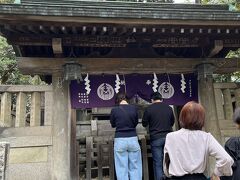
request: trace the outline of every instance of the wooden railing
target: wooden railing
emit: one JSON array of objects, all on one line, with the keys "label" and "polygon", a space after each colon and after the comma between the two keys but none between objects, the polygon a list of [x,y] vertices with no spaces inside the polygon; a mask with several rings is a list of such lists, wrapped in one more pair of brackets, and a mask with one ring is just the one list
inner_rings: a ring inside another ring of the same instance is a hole
[{"label": "wooden railing", "polygon": [[240,132],[235,126],[232,118],[234,110],[236,107],[240,107],[240,86],[237,85],[239,84],[233,83],[215,83],[214,85],[215,97],[217,113],[218,120],[222,138],[222,142],[223,144],[226,140],[226,139],[232,136],[239,136]]},{"label": "wooden railing", "polygon": [[[7,142],[10,144],[9,163],[8,167],[9,171],[8,175],[10,179],[26,179],[26,177],[34,177],[39,180],[43,177],[46,179],[51,179],[51,175],[49,170],[52,166],[52,149],[53,145],[52,130],[52,126],[53,94],[51,86],[29,86],[19,85],[9,86],[5,85],[0,87],[0,128],[0,138],[0,142]],[[42,173],[33,173],[39,170],[40,168]]]},{"label": "wooden railing", "polygon": [[5,85],[0,87],[1,99],[0,112],[0,127],[14,127],[39,126],[52,125],[52,86],[30,86],[32,85],[26,86],[22,85],[12,86]]}]

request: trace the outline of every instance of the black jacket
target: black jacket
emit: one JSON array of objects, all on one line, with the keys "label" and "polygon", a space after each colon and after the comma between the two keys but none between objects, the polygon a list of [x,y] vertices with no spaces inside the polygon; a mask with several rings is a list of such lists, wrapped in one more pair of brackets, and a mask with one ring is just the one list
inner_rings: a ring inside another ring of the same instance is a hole
[{"label": "black jacket", "polygon": [[231,177],[223,177],[220,179],[225,180],[240,180],[240,137],[231,137],[226,143],[225,145],[225,149],[232,158],[233,158],[234,162],[233,167],[232,165],[233,172],[233,176]]},{"label": "black jacket", "polygon": [[122,105],[120,105],[112,109],[110,117],[110,122],[112,126],[112,127],[116,127],[115,136],[116,138],[125,137],[130,137],[137,136],[136,129],[136,127],[138,123],[138,112],[136,107],[132,105],[126,104]]},{"label": "black jacket", "polygon": [[142,121],[142,125],[145,127],[149,126],[150,137],[152,141],[153,140],[167,136],[166,135],[166,134],[172,131],[172,127],[174,123],[174,117],[172,109],[170,106],[161,102],[157,103],[154,103],[147,107],[144,113]]}]

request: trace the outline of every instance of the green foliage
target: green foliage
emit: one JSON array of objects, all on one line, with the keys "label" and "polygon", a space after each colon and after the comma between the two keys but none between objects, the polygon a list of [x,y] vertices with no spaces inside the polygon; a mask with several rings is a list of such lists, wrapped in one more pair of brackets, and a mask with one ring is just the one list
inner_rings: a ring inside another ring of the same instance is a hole
[{"label": "green foliage", "polygon": [[[234,73],[219,75],[220,74],[215,74],[214,77],[215,82],[240,82],[240,72],[234,72]],[[240,48],[235,51],[233,51],[231,50],[226,57],[227,58],[240,58]]]},{"label": "green foliage", "polygon": [[15,0],[0,0],[0,4],[5,3],[14,3]]},{"label": "green foliage", "polygon": [[231,50],[226,57],[227,58],[240,58],[240,48],[235,51],[233,51]]},{"label": "green foliage", "polygon": [[202,2],[201,0],[202,4],[234,4],[238,1],[236,0],[202,0]]},{"label": "green foliage", "polygon": [[229,11],[240,11],[240,1],[238,0],[201,0],[201,3],[204,4],[228,4],[229,7]]},{"label": "green foliage", "polygon": [[37,76],[34,77],[23,75],[19,72],[17,65],[17,63],[14,51],[13,50],[12,46],[8,45],[5,38],[4,38],[0,36],[0,84],[40,84],[42,83],[39,77]]}]

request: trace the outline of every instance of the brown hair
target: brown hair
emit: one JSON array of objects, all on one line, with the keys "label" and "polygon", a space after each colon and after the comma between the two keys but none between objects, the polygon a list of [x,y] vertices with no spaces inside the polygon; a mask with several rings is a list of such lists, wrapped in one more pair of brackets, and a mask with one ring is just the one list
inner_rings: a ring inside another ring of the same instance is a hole
[{"label": "brown hair", "polygon": [[205,111],[203,107],[203,106],[198,103],[192,101],[185,104],[180,113],[179,122],[180,120],[180,126],[183,128],[191,130],[201,130],[204,125],[205,117]]}]

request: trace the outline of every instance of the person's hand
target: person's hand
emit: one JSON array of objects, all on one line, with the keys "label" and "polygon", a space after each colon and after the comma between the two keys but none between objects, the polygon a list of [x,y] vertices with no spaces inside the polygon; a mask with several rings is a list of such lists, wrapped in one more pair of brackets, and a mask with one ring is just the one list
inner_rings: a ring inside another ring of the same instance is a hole
[{"label": "person's hand", "polygon": [[211,180],[220,180],[220,179],[217,175],[213,174],[211,177]]}]

